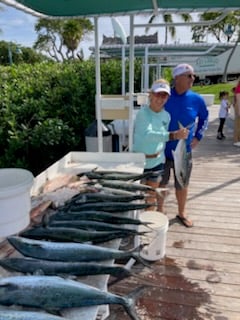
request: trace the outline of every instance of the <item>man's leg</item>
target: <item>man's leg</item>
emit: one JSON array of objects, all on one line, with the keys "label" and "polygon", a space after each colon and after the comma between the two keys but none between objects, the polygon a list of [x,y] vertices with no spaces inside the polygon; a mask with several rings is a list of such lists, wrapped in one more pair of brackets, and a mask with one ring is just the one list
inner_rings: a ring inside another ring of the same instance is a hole
[{"label": "man's leg", "polygon": [[188,218],[185,212],[185,208],[187,200],[188,190],[187,186],[186,188],[181,189],[177,189],[175,190],[177,202],[178,202],[178,216],[183,224],[188,227],[192,227],[193,226],[193,222]]},{"label": "man's leg", "polygon": [[188,155],[187,161],[188,160],[186,176],[186,186],[183,188],[180,186],[176,178],[175,174],[174,173],[175,181],[175,192],[178,205],[178,213],[177,217],[181,222],[181,223],[187,227],[191,227],[193,226],[193,222],[187,217],[186,210],[186,205],[188,193],[188,186],[191,174],[192,168],[192,156],[190,152]]}]

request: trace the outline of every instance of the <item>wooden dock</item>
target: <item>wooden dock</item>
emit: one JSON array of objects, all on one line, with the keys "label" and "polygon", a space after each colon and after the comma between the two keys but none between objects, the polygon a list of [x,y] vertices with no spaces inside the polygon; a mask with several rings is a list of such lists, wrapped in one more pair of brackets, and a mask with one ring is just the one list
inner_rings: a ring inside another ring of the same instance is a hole
[{"label": "wooden dock", "polygon": [[[167,236],[166,256],[162,260],[151,264],[151,270],[138,264],[134,265],[133,270],[144,276],[149,284],[154,283],[153,287],[146,288],[145,292],[137,302],[137,312],[142,320],[205,320],[209,319],[220,320],[240,320],[240,148],[233,147],[232,132],[225,127],[226,139],[221,141],[215,139],[218,125],[218,106],[209,106],[210,116],[209,126],[204,139],[193,153],[193,171],[189,191],[187,206],[187,212],[194,222],[194,228],[187,228],[181,225],[176,221],[177,207],[172,184],[170,186],[170,194],[166,202],[166,210],[170,224]],[[127,294],[142,282],[132,277],[123,280],[110,287],[109,291],[118,293]],[[120,306],[111,308],[110,319],[129,319]]]}]

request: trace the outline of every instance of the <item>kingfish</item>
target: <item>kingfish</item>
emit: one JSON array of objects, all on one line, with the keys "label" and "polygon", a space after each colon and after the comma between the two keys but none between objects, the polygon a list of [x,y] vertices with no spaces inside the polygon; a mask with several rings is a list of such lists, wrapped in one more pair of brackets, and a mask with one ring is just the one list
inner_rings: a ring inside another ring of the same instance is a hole
[{"label": "kingfish", "polygon": [[[175,174],[179,184],[180,184],[182,188],[185,188],[188,181],[187,177],[188,167],[187,169],[188,163],[188,158],[186,140],[184,139],[180,139],[177,144],[176,149],[172,151],[174,162],[174,166]],[[182,124],[180,122],[178,127],[183,128]],[[193,124],[189,124],[186,128],[190,128]]]},{"label": "kingfish", "polygon": [[135,181],[140,180],[147,177],[153,173],[151,172],[147,172],[138,174],[138,173],[129,172],[115,171],[97,170],[93,170],[91,171],[82,173],[77,176],[81,176],[85,175],[90,179],[96,179],[117,180],[128,181],[130,180]]},{"label": "kingfish", "polygon": [[100,243],[106,242],[112,240],[126,237],[130,235],[141,235],[146,232],[139,232],[136,230],[114,231],[116,232],[108,231],[90,231],[82,229],[78,229],[73,227],[69,228],[70,227],[53,227],[37,227],[29,229],[21,233],[21,236],[33,239],[41,239],[68,242],[66,241],[79,242],[91,242],[95,244]]},{"label": "kingfish", "polygon": [[70,204],[77,203],[81,203],[100,202],[112,201],[117,202],[128,202],[136,200],[140,200],[144,199],[144,196],[139,194],[140,195],[119,195],[109,194],[105,194],[101,192],[93,192],[91,193],[81,193],[76,195],[70,199],[67,203],[72,203]]},{"label": "kingfish", "polygon": [[134,192],[138,191],[141,192],[147,192],[152,191],[157,193],[160,194],[167,189],[165,188],[154,188],[148,185],[146,185],[138,183],[121,181],[122,180],[99,180],[99,184],[103,186],[103,187],[107,187],[112,188],[121,189]]},{"label": "kingfish", "polygon": [[156,205],[153,203],[136,203],[116,202],[100,202],[96,203],[83,203],[70,205],[70,206],[66,205],[63,209],[64,210],[79,211],[96,210],[103,210],[109,212],[124,212],[134,210],[138,210],[145,209],[147,208]]},{"label": "kingfish", "polygon": [[136,313],[134,306],[136,297],[144,290],[142,286],[127,296],[122,296],[103,291],[91,286],[75,281],[55,276],[15,276],[0,279],[0,304],[9,306],[10,305],[18,305],[27,307],[40,308],[46,310],[60,311],[67,308],[75,308],[98,305],[115,304],[119,304],[123,306],[131,319],[136,320],[140,319]]},{"label": "kingfish", "polygon": [[9,242],[14,248],[25,256],[40,259],[51,260],[56,261],[83,262],[88,262],[121,259],[128,259],[132,258],[145,265],[146,265],[145,261],[140,257],[139,253],[142,247],[132,249],[128,251],[124,251],[100,246],[83,243],[61,242],[55,242],[39,240],[28,239],[23,237],[15,236],[11,236],[7,238]]},{"label": "kingfish", "polygon": [[110,231],[128,231],[131,233],[135,233],[136,229],[132,229],[119,226],[115,224],[103,222],[87,220],[61,220],[59,221],[53,221],[48,224],[48,226],[55,227],[59,227],[78,228],[87,230],[91,230]]},{"label": "kingfish", "polygon": [[48,225],[51,221],[72,220],[89,220],[103,222],[109,222],[113,224],[128,224],[139,225],[143,224],[148,226],[149,222],[144,222],[139,219],[135,218],[126,217],[112,213],[107,212],[103,211],[70,211],[66,212],[58,211],[55,214],[51,215],[45,215],[43,218],[43,222],[42,220],[43,225]]},{"label": "kingfish", "polygon": [[67,319],[62,317],[57,316],[42,312],[27,311],[15,310],[1,310],[0,313],[0,320],[62,320],[66,319],[65,320]]},{"label": "kingfish", "polygon": [[115,277],[120,278],[132,276],[138,276],[133,273],[123,266],[117,265],[107,265],[98,263],[88,262],[74,262],[52,261],[47,260],[22,257],[20,258],[6,258],[0,259],[0,266],[8,270],[13,271],[30,274],[60,275],[64,275],[65,274],[69,275],[84,276],[91,275],[108,274]]}]

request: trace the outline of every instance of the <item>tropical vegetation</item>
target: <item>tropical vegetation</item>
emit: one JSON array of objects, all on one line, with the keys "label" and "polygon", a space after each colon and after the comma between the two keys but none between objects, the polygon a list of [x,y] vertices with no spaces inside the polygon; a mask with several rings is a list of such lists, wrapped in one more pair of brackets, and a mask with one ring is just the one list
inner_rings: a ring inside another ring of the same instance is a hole
[{"label": "tropical vegetation", "polygon": [[56,19],[52,20],[50,19],[40,18],[35,26],[35,30],[37,34],[37,39],[34,45],[34,49],[47,53],[51,58],[58,62],[72,59],[76,59],[83,60],[84,58],[83,51],[78,49],[81,41],[87,36],[93,32],[94,28],[92,24],[89,19],[82,18],[70,19]]},{"label": "tropical vegetation", "polygon": [[[60,64],[52,62],[32,65],[22,64],[18,66],[14,65],[10,67],[1,67],[0,89],[0,167],[26,167],[36,175],[70,151],[85,151],[85,129],[96,119],[95,106],[95,64],[93,60],[80,62],[76,61],[68,62]],[[113,60],[102,64],[102,94],[121,94],[121,82],[122,71],[120,62]],[[135,89],[140,92],[141,66],[140,62],[136,62],[135,71]],[[128,79],[126,84],[128,88]]]}]

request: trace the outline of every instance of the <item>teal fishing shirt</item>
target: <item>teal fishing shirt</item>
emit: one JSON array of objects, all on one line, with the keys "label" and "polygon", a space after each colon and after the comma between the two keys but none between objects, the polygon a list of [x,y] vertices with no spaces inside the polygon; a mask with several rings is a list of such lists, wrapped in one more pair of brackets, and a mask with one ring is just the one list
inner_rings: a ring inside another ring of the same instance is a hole
[{"label": "teal fishing shirt", "polygon": [[134,124],[133,143],[133,152],[137,152],[147,154],[149,155],[159,153],[158,157],[152,158],[145,158],[145,169],[151,169],[162,163],[165,163],[165,156],[164,151],[166,143],[169,139],[169,135],[168,128],[170,121],[170,114],[163,109],[159,112],[155,112],[151,110],[149,106],[146,105],[141,108],[136,115]]}]

